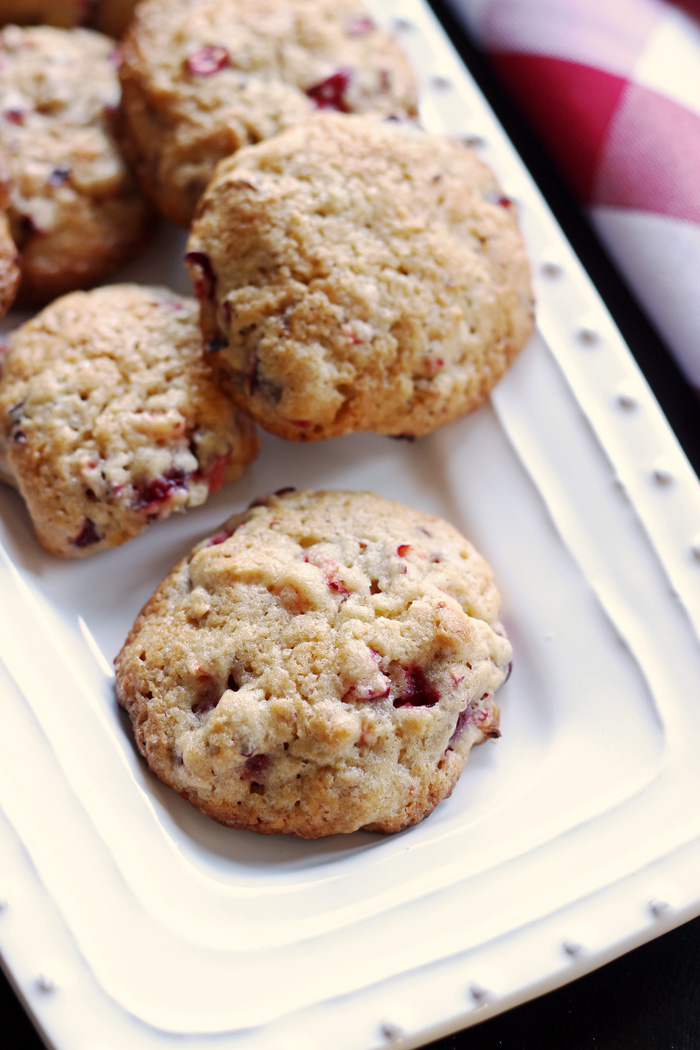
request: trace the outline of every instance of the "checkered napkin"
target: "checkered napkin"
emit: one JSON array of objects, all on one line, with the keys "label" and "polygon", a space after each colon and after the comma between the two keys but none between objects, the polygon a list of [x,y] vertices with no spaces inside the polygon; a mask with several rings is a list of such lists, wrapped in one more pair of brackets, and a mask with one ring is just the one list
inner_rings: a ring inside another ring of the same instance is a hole
[{"label": "checkered napkin", "polygon": [[475,39],[489,55],[498,73],[543,140],[623,274],[670,347],[690,382],[700,389],[700,0],[451,0]]}]

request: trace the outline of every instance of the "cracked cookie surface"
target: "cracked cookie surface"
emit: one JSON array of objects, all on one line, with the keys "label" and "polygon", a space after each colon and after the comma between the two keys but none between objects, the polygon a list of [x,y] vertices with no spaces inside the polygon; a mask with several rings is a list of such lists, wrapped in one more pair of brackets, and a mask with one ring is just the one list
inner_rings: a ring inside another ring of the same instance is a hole
[{"label": "cracked cookie surface", "polygon": [[237,398],[267,430],[291,440],[313,440],[364,430],[395,435],[422,435],[480,405],[529,337],[533,326],[533,304],[528,262],[513,205],[484,163],[463,145],[404,124],[325,113],[220,163],[201,201],[191,232],[186,259],[202,306],[202,322],[207,339],[220,341]]},{"label": "cracked cookie surface", "polygon": [[226,481],[235,479],[256,454],[258,445],[251,421],[235,411],[227,394],[219,387],[203,355],[195,301],[164,290],[132,285],[115,285],[62,297],[12,334],[3,357],[0,381],[0,473],[17,486],[27,505],[38,539],[49,552],[75,558],[126,542],[155,521],[202,503]]},{"label": "cracked cookie surface", "polygon": [[120,98],[115,41],[87,29],[66,30],[44,26],[21,28],[11,24],[0,31],[0,146],[6,155],[9,178],[8,219],[20,256],[22,278],[19,296],[23,305],[43,304],[64,293],[96,284],[134,257],[150,233],[151,213],[130,172],[117,141],[115,122]]},{"label": "cracked cookie surface", "polygon": [[454,788],[472,746],[499,734],[495,692],[508,676],[511,647],[498,620],[500,599],[489,566],[467,541],[447,522],[370,493],[286,491],[259,501],[231,519],[174,568],[141,611],[116,662],[118,700],[129,712],[139,747],[156,775],[204,812],[224,824],[264,833],[290,833],[311,838],[360,829],[393,832],[421,821]]},{"label": "cracked cookie surface", "polygon": [[417,85],[405,55],[390,35],[374,23],[358,0],[175,0],[148,0],[141,4],[124,42],[121,73],[127,142],[134,165],[149,196],[170,220],[188,227],[197,202],[219,160],[246,145],[268,138],[320,108],[331,108],[345,113],[370,111],[411,116],[417,114]]}]

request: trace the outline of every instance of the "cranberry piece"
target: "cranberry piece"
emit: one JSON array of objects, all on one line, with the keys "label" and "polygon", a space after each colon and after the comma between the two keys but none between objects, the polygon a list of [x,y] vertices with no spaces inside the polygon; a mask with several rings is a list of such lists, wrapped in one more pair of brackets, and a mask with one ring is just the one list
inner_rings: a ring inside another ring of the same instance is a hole
[{"label": "cranberry piece", "polygon": [[80,533],[72,542],[74,546],[82,549],[93,545],[99,543],[103,536],[99,533],[93,520],[87,517],[85,517]]},{"label": "cranberry piece", "polygon": [[309,428],[313,426],[313,422],[306,420],[287,420],[292,425],[304,429]]},{"label": "cranberry piece", "polygon": [[9,122],[19,126],[24,125],[25,111],[18,108],[12,108],[4,111],[4,117]]},{"label": "cranberry piece", "polygon": [[349,19],[346,27],[347,35],[351,37],[358,37],[363,36],[373,31],[375,27],[375,23],[369,18],[359,17]]},{"label": "cranberry piece", "polygon": [[427,678],[423,669],[419,666],[403,669],[404,682],[401,695],[392,703],[396,708],[405,706],[416,707],[422,706],[431,707],[438,703],[440,696],[438,690]]},{"label": "cranberry piece", "polygon": [[222,530],[210,538],[207,544],[207,546],[219,545],[229,538],[235,530],[231,529],[232,530]]},{"label": "cranberry piece", "polygon": [[345,96],[351,81],[351,73],[347,70],[340,70],[306,89],[306,93],[319,109],[331,109],[346,113],[352,112]]},{"label": "cranberry piece", "polygon": [[135,497],[133,503],[134,509],[148,513],[155,511],[168,500],[173,492],[178,489],[187,487],[187,476],[181,471],[173,471],[168,474],[148,482],[142,481],[135,484]]},{"label": "cranberry piece", "polygon": [[231,453],[225,453],[215,458],[207,467],[204,471],[197,472],[194,478],[201,478],[206,481],[210,494],[214,494],[220,490],[225,482],[226,478],[226,470],[230,457]]},{"label": "cranberry piece", "polygon": [[49,184],[53,186],[58,186],[64,184],[69,179],[71,172],[70,166],[58,166],[52,171],[48,179]]},{"label": "cranberry piece", "polygon": [[400,544],[397,548],[396,554],[400,557],[404,557],[409,550],[411,549],[411,545],[406,543],[407,544]]},{"label": "cranberry piece", "polygon": [[216,708],[221,698],[221,693],[216,683],[212,681],[205,684],[198,698],[192,706],[192,712],[201,718]]},{"label": "cranberry piece", "polygon": [[231,64],[229,52],[223,47],[214,45],[206,45],[189,57],[185,64],[188,71],[196,76],[209,76],[217,73]]},{"label": "cranberry piece", "polygon": [[514,203],[512,199],[506,195],[499,192],[493,192],[488,195],[487,199],[489,203],[497,204],[497,205],[506,209],[512,208]]},{"label": "cranberry piece", "polygon": [[267,770],[269,764],[269,760],[267,754],[254,754],[247,758],[243,771],[240,775],[240,778],[246,780],[252,780],[260,776],[264,775]]},{"label": "cranberry piece", "polygon": [[188,266],[194,285],[195,294],[199,300],[213,300],[216,293],[217,283],[217,277],[209,257],[206,253],[198,251],[188,251],[185,256],[185,261]]},{"label": "cranberry piece", "polygon": [[459,713],[455,728],[448,742],[448,746],[452,745],[457,740],[464,730],[469,718],[469,708],[466,708]]}]

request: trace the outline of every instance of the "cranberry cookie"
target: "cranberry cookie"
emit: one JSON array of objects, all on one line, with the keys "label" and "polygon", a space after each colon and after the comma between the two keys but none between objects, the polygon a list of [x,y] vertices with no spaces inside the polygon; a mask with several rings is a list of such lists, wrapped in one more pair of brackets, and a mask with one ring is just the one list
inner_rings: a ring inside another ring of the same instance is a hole
[{"label": "cranberry cookie", "polygon": [[238,399],[267,430],[292,440],[314,440],[364,429],[394,435],[421,435],[472,409],[484,399],[532,333],[533,305],[527,258],[511,200],[504,196],[492,172],[466,146],[393,122],[324,114],[221,162],[197,210],[186,257],[201,303],[205,338],[222,346]]},{"label": "cranberry cookie", "polygon": [[11,335],[0,379],[0,472],[14,481],[25,500],[39,541],[51,553],[75,558],[126,542],[155,521],[202,503],[226,481],[237,477],[258,451],[251,422],[232,411],[231,401],[215,382],[202,351],[194,300],[180,298],[167,291],[132,285],[116,285],[62,297]]},{"label": "cranberry cookie", "polygon": [[128,27],[134,14],[137,0],[97,0],[93,15],[90,20],[90,24],[97,30],[115,37],[121,37]]},{"label": "cranberry cookie", "polygon": [[156,775],[208,815],[225,824],[267,834],[281,832],[311,838],[360,829],[394,832],[420,821],[453,790],[472,746],[499,734],[495,692],[507,677],[512,649],[498,621],[499,597],[488,564],[454,528],[441,520],[369,493],[284,491],[235,516],[176,566],[143,608],[116,662],[118,699],[130,714],[139,747]]},{"label": "cranberry cookie", "polygon": [[43,24],[65,28],[71,28],[85,24],[93,9],[94,0],[0,0],[0,24],[16,23],[20,25]]},{"label": "cranberry cookie", "polygon": [[65,28],[70,28],[87,25],[115,37],[121,36],[126,29],[132,17],[137,0],[0,0],[0,25],[14,23],[20,25],[42,24]]},{"label": "cranberry cookie", "polygon": [[130,154],[148,195],[170,220],[187,227],[217,161],[243,146],[268,138],[319,108],[345,112],[375,111],[382,114],[416,115],[418,86],[402,51],[387,32],[376,26],[358,0],[144,0],[125,38],[121,71],[127,138]]},{"label": "cranberry cookie", "polygon": [[131,258],[144,241],[150,225],[150,213],[125,163],[112,128],[120,97],[114,41],[90,30],[8,26],[0,32],[0,146],[7,156],[10,176],[8,214],[15,243],[20,251],[22,278],[20,298],[24,305],[43,303],[69,291],[97,283]]},{"label": "cranberry cookie", "polygon": [[6,211],[9,198],[9,170],[5,156],[0,152],[0,317],[4,316],[15,298],[20,280],[18,253],[11,234],[10,226]]}]

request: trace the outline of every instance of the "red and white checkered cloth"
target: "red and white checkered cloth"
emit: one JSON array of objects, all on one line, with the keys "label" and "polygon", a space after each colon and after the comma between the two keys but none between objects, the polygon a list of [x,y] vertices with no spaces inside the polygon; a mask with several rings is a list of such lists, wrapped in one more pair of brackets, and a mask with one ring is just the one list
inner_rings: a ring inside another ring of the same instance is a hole
[{"label": "red and white checkered cloth", "polygon": [[605,245],[674,354],[690,382],[700,389],[700,0],[452,0],[476,40],[490,56],[504,83],[530,120],[587,212]]}]

